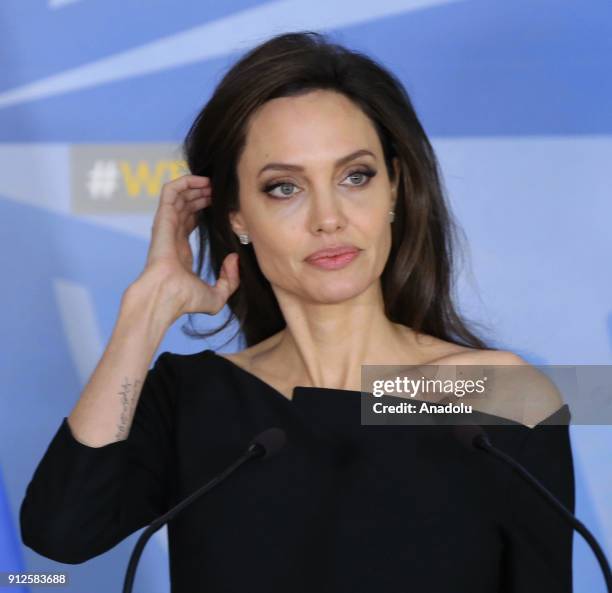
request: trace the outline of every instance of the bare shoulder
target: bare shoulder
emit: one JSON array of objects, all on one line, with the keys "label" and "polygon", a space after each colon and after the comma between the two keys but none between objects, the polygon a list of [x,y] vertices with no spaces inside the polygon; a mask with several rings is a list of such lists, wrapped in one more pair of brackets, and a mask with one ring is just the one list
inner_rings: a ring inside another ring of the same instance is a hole
[{"label": "bare shoulder", "polygon": [[510,351],[500,350],[489,350],[464,347],[460,347],[460,349],[451,352],[444,357],[444,361],[449,364],[478,365],[530,365],[520,356]]},{"label": "bare shoulder", "polygon": [[514,352],[502,350],[487,350],[471,349],[461,352],[453,353],[446,357],[443,364],[456,365],[472,365],[477,371],[487,375],[489,381],[484,405],[487,412],[519,422],[531,428],[547,418],[559,409],[565,403],[555,383],[542,371]]},{"label": "bare shoulder", "polygon": [[457,365],[488,364],[492,365],[503,364],[512,365],[529,364],[517,354],[509,351],[477,348],[452,342],[427,334],[419,333],[415,334],[411,333],[411,344],[416,344],[419,352],[417,356],[421,363]]}]

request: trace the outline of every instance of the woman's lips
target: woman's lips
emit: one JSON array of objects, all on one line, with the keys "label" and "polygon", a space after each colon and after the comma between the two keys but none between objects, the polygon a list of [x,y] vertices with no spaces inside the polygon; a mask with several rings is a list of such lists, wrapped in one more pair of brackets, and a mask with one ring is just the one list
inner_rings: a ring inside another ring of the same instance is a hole
[{"label": "woman's lips", "polygon": [[344,253],[336,256],[328,257],[322,257],[315,259],[305,260],[310,264],[322,269],[333,270],[339,269],[345,267],[359,255],[360,251],[357,250]]},{"label": "woman's lips", "polygon": [[313,253],[305,259],[308,261],[310,261],[324,257],[333,257],[344,254],[349,252],[360,251],[356,246],[349,244],[337,244],[339,245],[330,246],[326,248],[317,251]]}]

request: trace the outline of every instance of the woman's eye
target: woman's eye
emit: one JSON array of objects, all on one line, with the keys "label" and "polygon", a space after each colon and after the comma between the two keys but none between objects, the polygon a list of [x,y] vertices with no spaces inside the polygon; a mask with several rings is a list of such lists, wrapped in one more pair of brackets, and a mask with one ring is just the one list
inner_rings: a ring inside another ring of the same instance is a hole
[{"label": "woman's eye", "polygon": [[348,174],[347,178],[353,178],[357,177],[357,182],[359,179],[363,179],[363,183],[351,184],[358,186],[364,186],[368,184],[370,178],[371,178],[377,173],[371,169],[366,169],[364,170],[357,170],[353,171]]},{"label": "woman's eye", "polygon": [[[292,187],[295,187],[295,184],[288,182],[281,182],[279,183],[271,184],[265,187],[264,187],[263,191],[278,199],[289,198],[293,195],[290,191],[285,191]],[[281,195],[273,194],[272,191],[280,188]]]},{"label": "woman's eye", "polygon": [[[264,187],[262,191],[268,194],[272,197],[280,200],[291,198],[294,194],[291,188],[297,187],[294,183],[285,181],[271,184]],[[355,187],[362,187],[368,184],[370,178],[374,177],[376,175],[376,171],[368,168],[361,170],[355,170],[350,172],[345,179],[352,179],[355,183],[348,184]],[[272,192],[278,189],[280,193],[273,194]]]}]

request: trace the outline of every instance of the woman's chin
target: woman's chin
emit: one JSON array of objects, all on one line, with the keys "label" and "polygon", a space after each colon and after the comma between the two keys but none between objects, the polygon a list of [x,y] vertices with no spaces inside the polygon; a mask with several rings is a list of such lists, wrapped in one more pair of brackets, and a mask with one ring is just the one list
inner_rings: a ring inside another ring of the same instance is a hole
[{"label": "woman's chin", "polygon": [[309,286],[308,292],[315,301],[329,304],[338,303],[351,300],[359,296],[368,288],[368,284],[353,278],[348,278],[344,279],[333,279],[321,280],[314,285]]}]

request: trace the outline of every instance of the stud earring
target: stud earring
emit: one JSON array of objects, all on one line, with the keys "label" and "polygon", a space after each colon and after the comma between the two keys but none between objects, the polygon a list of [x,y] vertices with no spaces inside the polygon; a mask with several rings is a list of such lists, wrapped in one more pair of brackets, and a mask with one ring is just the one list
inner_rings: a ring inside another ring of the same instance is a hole
[{"label": "stud earring", "polygon": [[395,215],[394,211],[389,211],[389,214],[390,222],[393,222],[395,217]]},{"label": "stud earring", "polygon": [[250,242],[247,234],[239,234],[239,239],[241,244],[249,244],[249,242]]}]

